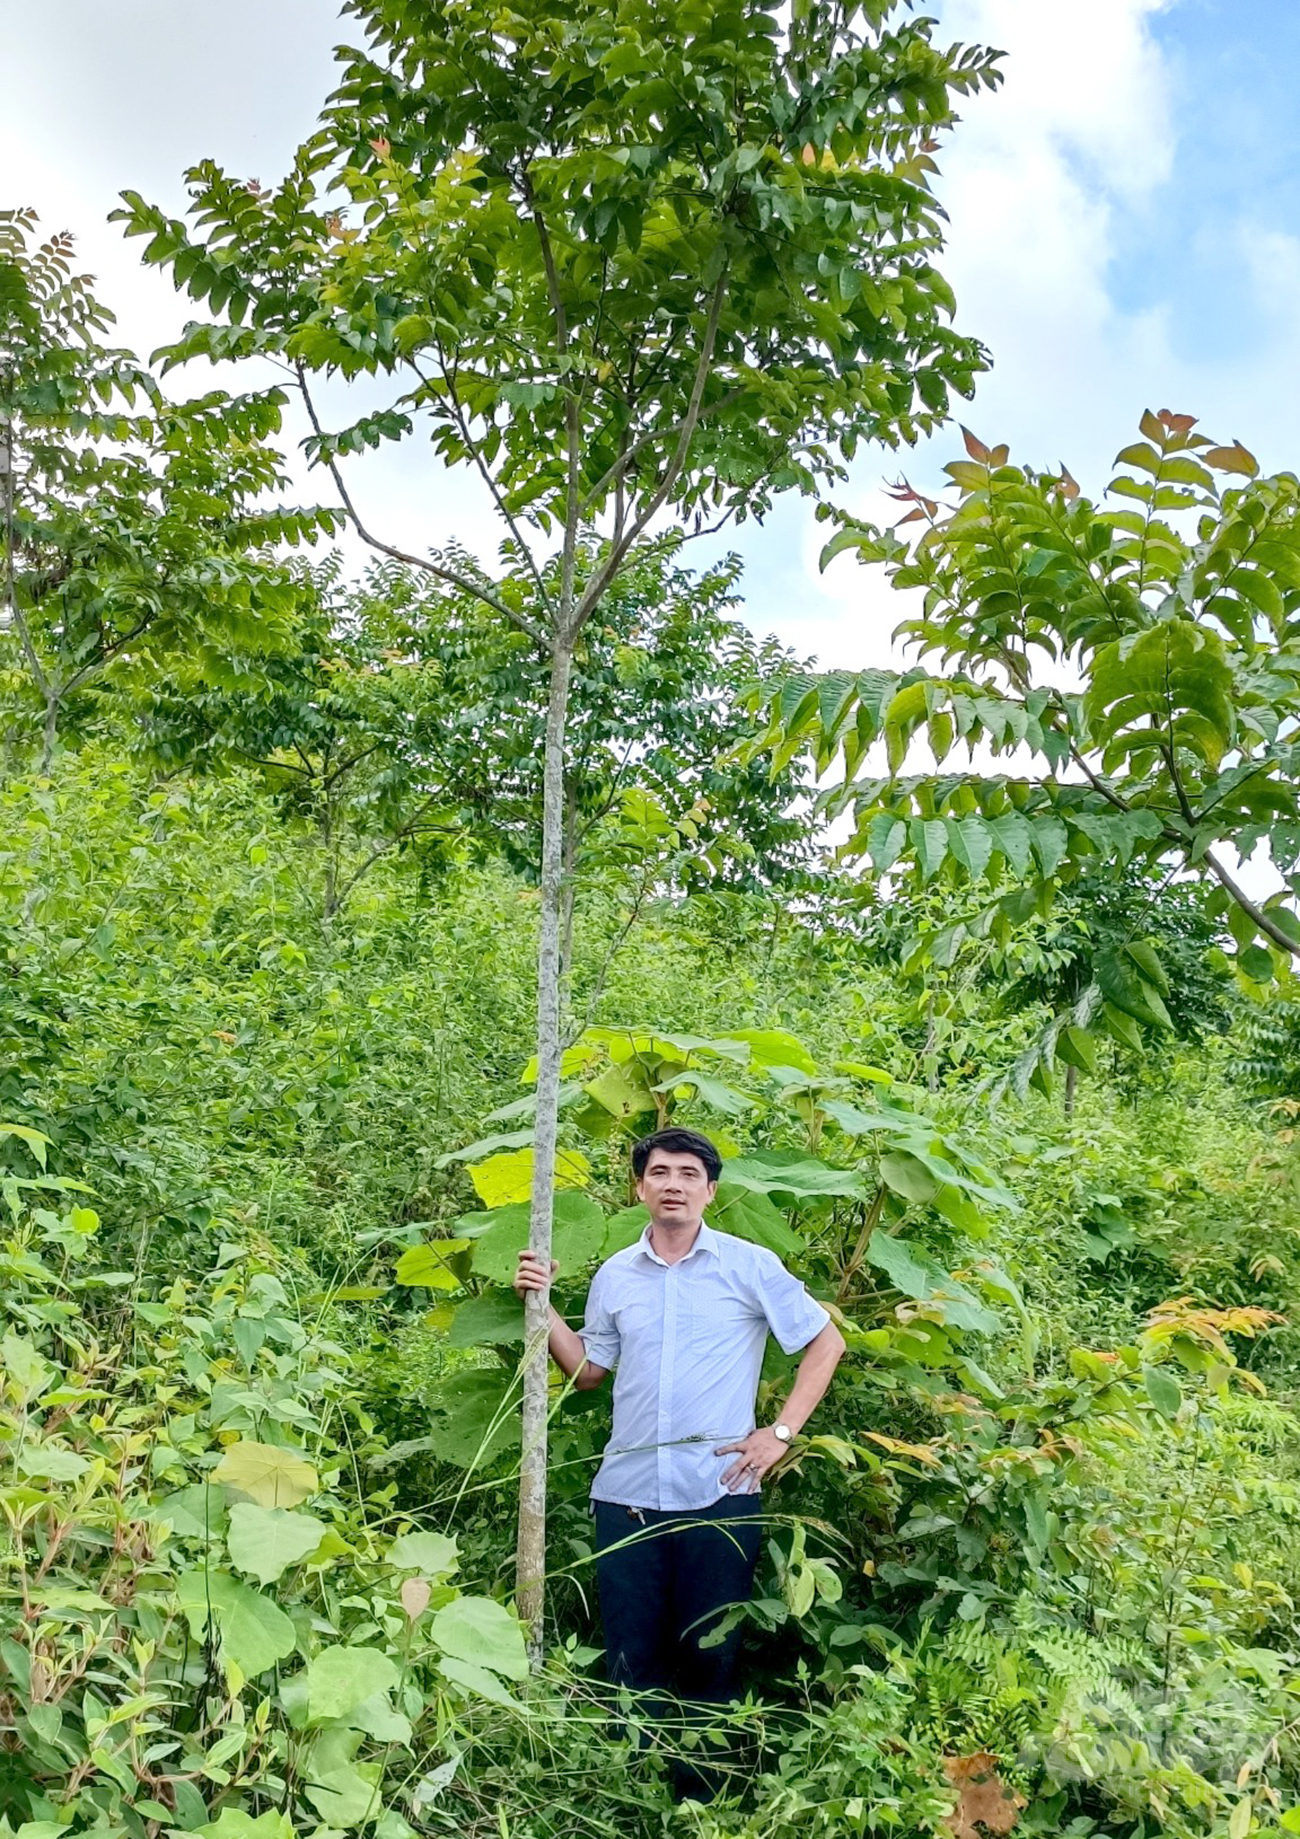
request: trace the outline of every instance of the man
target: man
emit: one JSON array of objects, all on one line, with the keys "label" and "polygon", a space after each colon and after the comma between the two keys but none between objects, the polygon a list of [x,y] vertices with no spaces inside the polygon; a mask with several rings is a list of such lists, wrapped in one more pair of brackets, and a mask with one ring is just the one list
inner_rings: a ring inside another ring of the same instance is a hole
[{"label": "man", "polygon": [[[672,1691],[685,1700],[712,1705],[733,1699],[739,1629],[715,1645],[701,1645],[727,1608],[750,1596],[762,1532],[756,1500],[762,1481],[823,1397],[846,1344],[828,1314],[770,1251],[703,1223],[723,1164],[714,1143],[693,1130],[668,1128],[638,1141],[631,1154],[638,1194],[651,1219],[639,1241],[604,1262],[593,1281],[580,1334],[551,1309],[550,1354],[578,1389],[595,1389],[615,1371],[612,1434],[593,1484],[599,1595],[611,1682],[642,1692]],[[777,1422],[754,1428],[756,1395],[768,1332],[789,1352],[804,1350],[794,1384]],[[547,1290],[557,1270],[524,1251],[514,1280],[517,1293]]]}]

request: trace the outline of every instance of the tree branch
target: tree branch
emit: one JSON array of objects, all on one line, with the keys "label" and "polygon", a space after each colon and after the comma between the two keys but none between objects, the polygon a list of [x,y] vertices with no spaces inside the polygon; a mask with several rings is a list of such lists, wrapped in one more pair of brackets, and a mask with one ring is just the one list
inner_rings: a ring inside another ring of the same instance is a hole
[{"label": "tree branch", "polygon": [[1281,949],[1292,955],[1300,955],[1300,944],[1277,925],[1266,911],[1253,902],[1211,850],[1206,850],[1204,861],[1224,888],[1262,933]]},{"label": "tree branch", "polygon": [[723,305],[726,297],[727,272],[725,266],[716,283],[686,413],[682,420],[676,449],[655,492],[642,509],[620,541],[612,545],[601,567],[588,583],[575,613],[575,630],[580,629],[618,570],[629,548],[638,540],[670,495],[684,467],[690,444],[700,419],[702,397],[711,369]]},{"label": "tree branch", "polygon": [[[550,642],[541,627],[508,605],[488,588],[442,563],[401,550],[374,536],[363,523],[342,477],[336,460],[330,456],[325,461],[348,517],[362,541],[375,550],[405,565],[428,573],[469,594],[491,608],[527,634],[544,651],[549,652]],[[323,443],[325,436],[307,385],[302,364],[295,365],[300,392],[315,434]]]},{"label": "tree branch", "polygon": [[[335,893],[334,912],[339,912],[359,882],[382,857],[410,839],[415,833],[425,812],[436,802],[438,794],[432,793],[423,800],[409,820],[389,837],[382,839],[373,845],[360,864]],[[454,826],[439,826],[450,833]]]},{"label": "tree branch", "polygon": [[[550,598],[530,546],[521,535],[517,521],[505,502],[497,482],[483,457],[479,444],[473,439],[456,387],[454,365],[449,365],[440,339],[438,340],[439,358],[448,391],[448,401],[463,443],[491,495],[496,508],[523,554],[537,590],[540,603],[549,616],[552,612]],[[427,389],[428,383],[413,360],[408,360]]]},{"label": "tree branch", "polygon": [[[614,461],[581,501],[580,510],[584,517],[604,492],[621,480],[629,465],[643,449],[660,441],[669,441],[679,438],[685,425],[684,420],[667,429],[652,429],[643,434]],[[696,427],[745,395],[744,386],[734,386],[715,402],[700,410],[696,418]]]}]

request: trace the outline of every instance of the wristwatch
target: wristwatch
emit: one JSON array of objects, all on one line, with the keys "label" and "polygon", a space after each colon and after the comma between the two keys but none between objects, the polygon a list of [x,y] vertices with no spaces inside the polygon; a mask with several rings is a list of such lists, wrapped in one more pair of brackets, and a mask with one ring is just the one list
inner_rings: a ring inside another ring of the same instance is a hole
[{"label": "wristwatch", "polygon": [[794,1433],[790,1426],[781,1421],[771,1427],[772,1433],[780,1443],[787,1445],[792,1441]]}]

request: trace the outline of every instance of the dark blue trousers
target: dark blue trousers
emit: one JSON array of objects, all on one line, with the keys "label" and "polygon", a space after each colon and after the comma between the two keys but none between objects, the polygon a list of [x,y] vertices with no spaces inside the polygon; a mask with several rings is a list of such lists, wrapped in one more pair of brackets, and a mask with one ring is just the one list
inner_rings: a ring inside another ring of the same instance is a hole
[{"label": "dark blue trousers", "polygon": [[[740,1629],[735,1627],[716,1645],[701,1645],[701,1639],[715,1630],[727,1608],[749,1601],[761,1539],[761,1496],[730,1495],[702,1510],[637,1509],[595,1501],[598,1588],[610,1683],[641,1693],[674,1698],[705,1706],[734,1700]],[[678,1792],[717,1792],[710,1772],[678,1771]]]}]

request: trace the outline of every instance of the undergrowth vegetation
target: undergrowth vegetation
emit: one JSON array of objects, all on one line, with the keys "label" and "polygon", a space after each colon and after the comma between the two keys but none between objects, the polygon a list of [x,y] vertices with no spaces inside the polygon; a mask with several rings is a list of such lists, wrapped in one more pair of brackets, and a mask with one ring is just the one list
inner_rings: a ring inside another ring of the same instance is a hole
[{"label": "undergrowth vegetation", "polygon": [[[666,1755],[699,1735],[659,1719],[648,1751],[629,1749],[603,1696],[586,1496],[608,1409],[595,1394],[553,1397],[552,1621],[545,1674],[530,1683],[510,1603],[521,1320],[506,1281],[525,1228],[517,1163],[528,1154],[529,963],[537,912],[528,880],[501,863],[384,861],[336,916],[321,917],[314,830],[277,817],[255,775],[159,780],[105,734],[39,777],[12,771],[4,783],[4,1177],[0,1794],[12,1824],[44,1831],[269,1833],[658,1831],[671,1820]],[[1063,1116],[1059,1094],[988,1105],[979,1088],[1024,1032],[991,978],[936,1069],[914,1027],[913,999],[863,922],[860,890],[825,884],[798,897],[653,898],[631,926],[618,898],[587,900],[575,929],[574,973],[590,1022],[567,1062],[557,1223],[561,1307],[577,1312],[594,1262],[640,1227],[627,1184],[627,1143],[659,1114],[707,1127],[728,1151],[716,1223],[773,1244],[840,1313],[851,1349],[830,1396],[764,1502],[765,1549],[744,1635],[748,1697],[728,1722],[728,1795],[686,1816],[707,1834],[978,1831],[1240,1835],[1284,1821],[1298,1797],[1300,1514],[1292,1350],[1297,1265],[1289,1116],[1234,1077],[1237,1033],[1112,1057]],[[779,1402],[787,1362],[766,1369],[762,1404]]]}]

